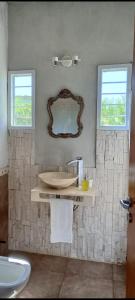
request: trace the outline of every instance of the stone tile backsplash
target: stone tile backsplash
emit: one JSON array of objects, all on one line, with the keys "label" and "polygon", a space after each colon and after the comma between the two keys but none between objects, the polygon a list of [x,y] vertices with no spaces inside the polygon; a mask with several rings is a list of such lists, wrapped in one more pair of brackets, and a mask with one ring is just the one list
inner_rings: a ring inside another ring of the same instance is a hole
[{"label": "stone tile backsplash", "polygon": [[39,165],[34,164],[34,130],[10,130],[9,143],[9,249],[14,250],[18,250],[70,257],[88,260],[108,262],[124,262],[126,258],[127,236],[127,212],[121,207],[119,202],[121,198],[126,198],[128,191],[128,168],[129,150],[128,131],[107,131],[97,130],[96,149],[96,168],[90,168],[87,166],[84,171],[94,179],[94,184],[96,192],[95,202],[90,199],[88,207],[80,207],[74,212],[73,227],[73,244],[60,243],[50,244],[50,209],[48,203],[33,203],[30,198],[31,190],[38,184],[38,173],[49,169],[49,166]]}]

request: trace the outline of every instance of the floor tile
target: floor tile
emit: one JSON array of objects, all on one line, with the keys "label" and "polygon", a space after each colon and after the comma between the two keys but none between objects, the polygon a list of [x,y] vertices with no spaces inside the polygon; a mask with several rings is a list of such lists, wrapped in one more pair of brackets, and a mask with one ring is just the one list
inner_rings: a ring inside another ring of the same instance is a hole
[{"label": "floor tile", "polygon": [[63,280],[63,273],[49,272],[51,271],[44,270],[40,271],[33,271],[31,275],[30,279],[27,285],[23,291],[18,295],[18,298],[58,298],[58,297]]},{"label": "floor tile", "polygon": [[124,281],[125,283],[126,277],[126,268],[125,264],[117,265],[114,264],[113,267],[113,280],[116,281]]},{"label": "floor tile", "polygon": [[70,259],[68,262],[66,274],[69,275],[74,274],[79,275],[85,277],[96,278],[107,279],[112,280],[112,266],[111,264],[94,262],[92,261],[86,261],[74,259]]},{"label": "floor tile", "polygon": [[116,281],[118,282],[114,281],[113,286],[114,284],[114,298],[126,298],[126,288],[124,280],[122,283],[122,281],[120,282]]},{"label": "floor tile", "polygon": [[113,287],[112,282],[113,281],[104,279],[84,278],[77,275],[67,275],[65,277],[60,291],[59,298],[113,298]]},{"label": "floor tile", "polygon": [[90,261],[87,261],[75,259],[65,258],[57,256],[23,252],[21,251],[9,251],[9,256],[14,256],[20,258],[24,258],[30,261],[32,269],[30,279],[28,283],[22,292],[18,296],[18,298],[86,298],[125,298],[125,265],[115,265]]}]

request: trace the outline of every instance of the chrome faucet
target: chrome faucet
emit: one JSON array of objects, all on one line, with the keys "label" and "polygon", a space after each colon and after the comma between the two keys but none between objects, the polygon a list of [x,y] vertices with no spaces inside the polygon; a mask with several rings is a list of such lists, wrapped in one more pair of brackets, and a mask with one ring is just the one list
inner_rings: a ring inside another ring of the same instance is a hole
[{"label": "chrome faucet", "polygon": [[68,163],[65,164],[70,165],[76,163],[77,163],[77,177],[78,175],[77,182],[77,186],[80,186],[83,178],[83,161],[82,157],[76,157],[76,159],[66,162]]}]

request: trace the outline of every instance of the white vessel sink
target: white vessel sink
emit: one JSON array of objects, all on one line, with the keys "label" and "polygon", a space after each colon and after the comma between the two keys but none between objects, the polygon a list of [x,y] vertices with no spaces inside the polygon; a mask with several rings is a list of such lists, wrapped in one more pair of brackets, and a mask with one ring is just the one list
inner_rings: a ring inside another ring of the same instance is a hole
[{"label": "white vessel sink", "polygon": [[67,172],[46,172],[38,175],[41,180],[48,185],[53,188],[59,189],[64,188],[66,188],[72,185],[77,179],[79,177],[74,175],[74,174]]}]

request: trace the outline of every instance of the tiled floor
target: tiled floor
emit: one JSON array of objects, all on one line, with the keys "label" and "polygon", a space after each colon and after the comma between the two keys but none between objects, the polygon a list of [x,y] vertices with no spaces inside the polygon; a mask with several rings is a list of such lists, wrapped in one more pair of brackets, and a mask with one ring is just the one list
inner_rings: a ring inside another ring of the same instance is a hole
[{"label": "tiled floor", "polygon": [[125,298],[125,267],[122,265],[116,265],[101,263],[79,260],[60,257],[46,255],[26,253],[22,252],[15,252],[13,251],[9,253],[12,255],[27,258],[31,263],[32,270],[29,282],[25,288],[18,296],[18,298],[85,298]]}]

